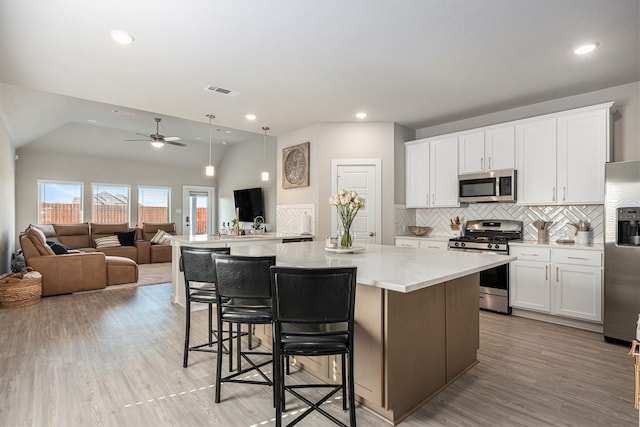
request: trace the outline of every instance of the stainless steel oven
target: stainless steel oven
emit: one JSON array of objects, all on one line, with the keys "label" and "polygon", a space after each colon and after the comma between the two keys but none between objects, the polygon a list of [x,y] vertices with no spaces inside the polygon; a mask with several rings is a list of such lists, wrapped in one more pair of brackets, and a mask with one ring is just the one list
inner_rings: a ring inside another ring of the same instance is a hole
[{"label": "stainless steel oven", "polygon": [[[511,220],[476,220],[466,222],[462,237],[449,239],[449,250],[475,252],[485,252],[505,255],[509,253],[509,241],[522,240],[522,222]],[[482,309],[508,314],[512,313],[509,304],[509,264],[501,266],[482,271],[480,275],[479,299],[480,307]]]}]

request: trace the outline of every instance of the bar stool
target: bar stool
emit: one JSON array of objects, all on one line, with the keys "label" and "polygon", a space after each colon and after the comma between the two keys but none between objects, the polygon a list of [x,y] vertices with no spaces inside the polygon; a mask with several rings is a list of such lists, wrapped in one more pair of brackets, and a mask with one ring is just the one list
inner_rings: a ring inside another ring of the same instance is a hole
[{"label": "bar stool", "polygon": [[[276,426],[281,427],[286,391],[310,406],[309,410],[304,411],[288,425],[294,425],[315,410],[339,425],[346,426],[320,406],[341,389],[343,400],[343,410],[349,410],[350,426],[356,426],[355,408],[353,358],[355,296],[357,267],[335,268],[309,268],[271,267],[271,274],[274,330],[273,335],[274,369],[274,387],[276,395]],[[342,384],[330,384],[322,383],[285,385],[284,360],[290,356],[328,356],[340,354],[342,366]],[[312,402],[297,391],[304,388],[325,388],[329,390],[318,402]],[[348,369],[346,369],[345,357],[348,357]]]},{"label": "bar stool", "polygon": [[[218,340],[218,356],[217,360],[215,402],[220,403],[221,384],[225,382],[265,385],[273,386],[272,382],[260,368],[273,362],[273,353],[250,349],[242,351],[241,339],[243,335],[241,328],[244,324],[250,328],[255,324],[272,324],[270,267],[275,265],[275,256],[261,256],[257,257],[215,254],[211,256],[215,262],[217,294],[217,315],[218,325],[222,325],[226,322],[237,327],[237,331],[232,337],[237,340],[236,346],[238,367],[235,372],[223,377],[222,372],[222,342]],[[239,379],[250,371],[255,371],[261,376],[262,380]],[[256,363],[251,357],[268,355],[270,359]],[[242,368],[242,360],[250,365],[246,368]]]},{"label": "bar stool", "polygon": [[[222,337],[222,333],[218,334],[218,331],[213,328],[213,311],[212,306],[217,303],[215,280],[215,265],[211,257],[213,253],[224,254],[230,254],[230,249],[226,247],[220,248],[190,247],[181,246],[180,269],[184,273],[186,318],[183,363],[185,369],[188,365],[188,356],[190,351],[217,352],[212,346],[217,343],[218,337]],[[190,347],[191,302],[208,304],[208,342]],[[204,283],[204,286],[196,286],[194,282]]]}]

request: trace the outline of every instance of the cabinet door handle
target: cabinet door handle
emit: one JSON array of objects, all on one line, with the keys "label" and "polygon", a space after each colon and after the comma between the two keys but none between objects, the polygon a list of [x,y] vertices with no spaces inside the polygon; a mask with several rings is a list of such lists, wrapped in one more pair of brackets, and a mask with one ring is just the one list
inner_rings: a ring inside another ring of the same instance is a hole
[{"label": "cabinet door handle", "polygon": [[480,170],[483,170],[484,168],[484,159],[482,158],[480,158],[481,162]]},{"label": "cabinet door handle", "polygon": [[552,190],[553,194],[552,197],[552,201],[554,201],[555,203],[556,199],[556,189],[554,186]]},{"label": "cabinet door handle", "polygon": [[491,157],[488,157],[488,169],[491,170],[492,168],[492,164]]},{"label": "cabinet door handle", "polygon": [[524,253],[521,255],[526,256],[538,256],[538,254],[532,253]]},{"label": "cabinet door handle", "polygon": [[432,199],[431,203],[432,201],[432,206],[435,205],[435,193],[433,193],[432,195]]},{"label": "cabinet door handle", "polygon": [[548,279],[548,266],[545,266],[545,281],[549,280]]},{"label": "cabinet door handle", "polygon": [[588,258],[582,257],[568,256],[568,259],[583,260],[588,260]]},{"label": "cabinet door handle", "polygon": [[556,267],[556,282],[559,282],[559,267]]},{"label": "cabinet door handle", "polygon": [[561,200],[565,201],[566,199],[566,187],[563,187],[563,199]]}]

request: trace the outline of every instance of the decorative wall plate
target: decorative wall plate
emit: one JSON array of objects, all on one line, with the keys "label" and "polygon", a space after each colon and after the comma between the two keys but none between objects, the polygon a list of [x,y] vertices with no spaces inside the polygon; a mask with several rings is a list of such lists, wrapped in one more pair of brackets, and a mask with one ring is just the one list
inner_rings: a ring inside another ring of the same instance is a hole
[{"label": "decorative wall plate", "polygon": [[282,187],[285,189],[289,188],[304,187],[309,185],[309,148],[310,142],[300,144],[282,149]]}]

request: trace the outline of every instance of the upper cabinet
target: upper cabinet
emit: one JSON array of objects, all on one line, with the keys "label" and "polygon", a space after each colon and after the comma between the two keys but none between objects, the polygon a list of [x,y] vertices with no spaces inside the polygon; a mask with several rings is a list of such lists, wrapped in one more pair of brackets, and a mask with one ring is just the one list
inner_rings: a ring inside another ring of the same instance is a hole
[{"label": "upper cabinet", "polygon": [[508,125],[489,128],[485,130],[478,131],[462,134],[459,137],[458,147],[459,153],[458,162],[459,174],[465,174],[476,173],[504,169],[510,169],[514,168],[515,162],[515,125]]},{"label": "upper cabinet", "polygon": [[502,124],[413,141],[406,143],[406,208],[451,207],[458,206],[458,174],[472,174],[504,169],[517,169],[517,205],[547,205],[604,204],[604,167],[610,156],[610,126],[613,103],[606,103]]},{"label": "upper cabinet", "polygon": [[457,186],[457,170],[458,150],[457,137],[444,137],[446,138],[423,139],[405,143],[406,167],[406,198],[405,203],[407,208],[450,207],[459,206]]},{"label": "upper cabinet", "polygon": [[609,159],[610,147],[610,117],[612,104],[604,104],[598,106],[581,109],[536,119],[531,119],[516,126],[517,167],[518,171],[518,204],[528,205],[571,204],[604,204],[604,166]]}]

